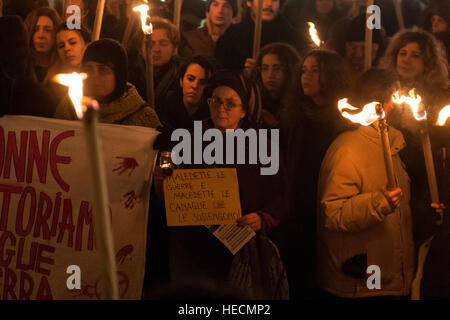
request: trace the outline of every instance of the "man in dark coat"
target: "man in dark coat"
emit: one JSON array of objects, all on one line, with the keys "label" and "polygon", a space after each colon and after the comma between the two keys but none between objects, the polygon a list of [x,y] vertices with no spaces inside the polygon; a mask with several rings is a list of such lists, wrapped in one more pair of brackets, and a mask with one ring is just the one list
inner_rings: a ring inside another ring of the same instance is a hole
[{"label": "man in dark coat", "polygon": [[[250,8],[249,13],[242,22],[231,26],[220,38],[216,46],[215,55],[219,62],[226,68],[241,71],[244,69],[247,59],[252,58],[255,24],[258,2],[257,0],[248,0],[246,5]],[[279,10],[284,0],[266,0],[263,2],[262,17],[263,21],[261,41],[261,47],[274,42],[284,42],[293,45],[299,49],[304,44],[299,41],[299,37],[284,17],[279,14]]]}]

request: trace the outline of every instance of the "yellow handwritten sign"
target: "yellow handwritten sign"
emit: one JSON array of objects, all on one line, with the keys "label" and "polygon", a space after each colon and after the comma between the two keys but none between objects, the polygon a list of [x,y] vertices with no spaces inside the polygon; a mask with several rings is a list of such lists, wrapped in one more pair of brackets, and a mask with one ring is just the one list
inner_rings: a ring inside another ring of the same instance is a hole
[{"label": "yellow handwritten sign", "polygon": [[241,210],[238,183],[236,168],[225,168],[223,169],[184,169],[174,170],[172,176],[164,180],[164,188],[167,223],[168,226],[186,226],[201,225],[232,224],[236,223],[236,220],[241,217]]}]

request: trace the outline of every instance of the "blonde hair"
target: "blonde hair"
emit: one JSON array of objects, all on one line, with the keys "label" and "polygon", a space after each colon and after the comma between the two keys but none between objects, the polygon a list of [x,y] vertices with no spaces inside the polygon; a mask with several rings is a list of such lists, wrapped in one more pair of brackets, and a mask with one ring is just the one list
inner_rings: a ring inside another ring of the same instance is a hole
[{"label": "blonde hair", "polygon": [[380,61],[380,67],[393,71],[397,73],[397,57],[400,50],[409,43],[417,43],[421,52],[424,65],[424,70],[420,80],[423,86],[429,88],[439,88],[444,89],[448,88],[449,82],[449,78],[448,63],[444,48],[441,44],[433,35],[426,31],[417,29],[407,29],[394,35],[389,44],[384,55]]}]

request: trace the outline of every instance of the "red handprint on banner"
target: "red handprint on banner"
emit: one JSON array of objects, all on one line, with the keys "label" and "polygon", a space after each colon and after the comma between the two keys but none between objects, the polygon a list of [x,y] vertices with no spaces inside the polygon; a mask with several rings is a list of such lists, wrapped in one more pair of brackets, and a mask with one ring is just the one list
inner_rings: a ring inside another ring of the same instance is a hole
[{"label": "red handprint on banner", "polygon": [[120,161],[112,171],[117,172],[119,176],[120,175],[128,170],[130,170],[128,176],[131,176],[131,174],[135,169],[135,168],[139,166],[138,162],[133,158],[121,157],[117,157],[115,158],[120,160]]},{"label": "red handprint on banner", "polygon": [[131,191],[123,195],[123,198],[126,198],[125,203],[125,208],[129,209],[133,209],[135,205],[137,202],[137,196],[134,191]]},{"label": "red handprint on banner", "polygon": [[119,264],[123,264],[127,256],[131,254],[132,253],[134,248],[133,245],[126,245],[117,252],[116,257],[116,263]]},{"label": "red handprint on banner", "polygon": [[81,281],[81,289],[73,290],[72,293],[72,297],[76,298],[77,297],[86,297],[89,299],[99,298],[96,295],[96,290],[97,282],[93,285],[86,284],[84,281]]}]

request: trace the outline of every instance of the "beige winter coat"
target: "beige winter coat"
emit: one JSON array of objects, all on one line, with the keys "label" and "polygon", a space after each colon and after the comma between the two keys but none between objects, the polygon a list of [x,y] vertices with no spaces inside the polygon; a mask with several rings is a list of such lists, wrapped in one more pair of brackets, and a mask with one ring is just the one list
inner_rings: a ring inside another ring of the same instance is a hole
[{"label": "beige winter coat", "polygon": [[[349,298],[377,296],[404,296],[409,294],[414,271],[414,247],[413,243],[411,213],[409,205],[410,197],[410,186],[409,179],[398,153],[405,145],[402,134],[393,128],[389,128],[393,164],[397,185],[403,190],[403,198],[399,209],[393,211],[381,190],[387,183],[387,179],[379,131],[370,125],[369,127],[360,127],[356,130],[344,133],[337,138],[329,148],[322,164],[319,180],[318,249],[318,281],[321,288],[334,295]],[[367,254],[367,266],[376,265],[381,268],[381,289],[368,289],[366,282],[371,273],[363,279],[356,279],[343,273],[342,268],[345,261],[359,254]]]}]

